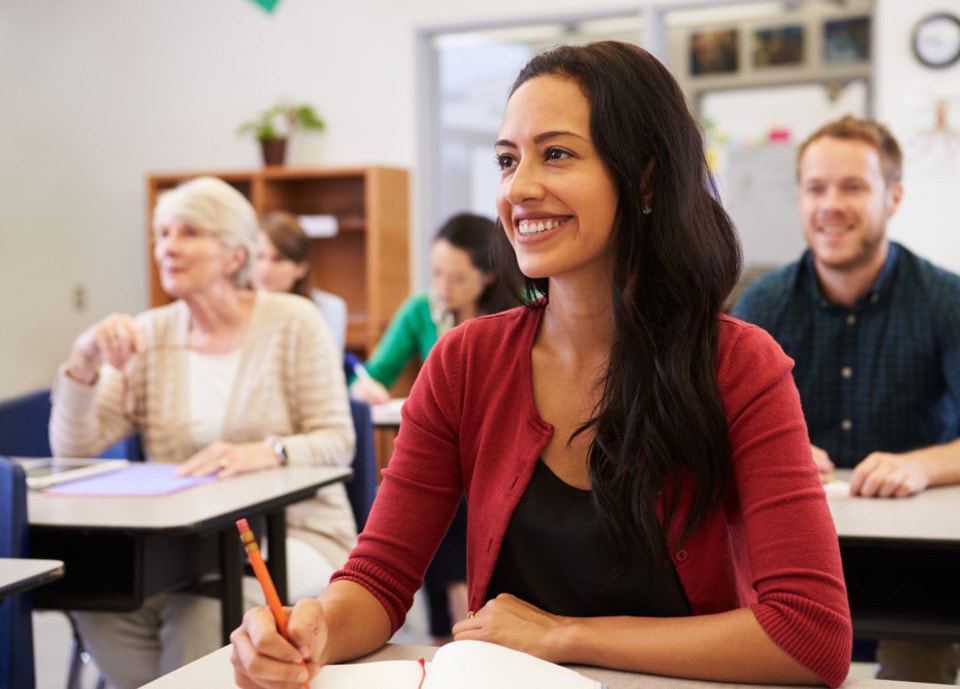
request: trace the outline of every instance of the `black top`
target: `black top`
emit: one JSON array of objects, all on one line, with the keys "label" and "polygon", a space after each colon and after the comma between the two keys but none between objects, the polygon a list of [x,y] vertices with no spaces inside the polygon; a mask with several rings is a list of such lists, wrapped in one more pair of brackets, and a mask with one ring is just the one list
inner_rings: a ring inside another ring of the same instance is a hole
[{"label": "black top", "polygon": [[[616,575],[616,559],[590,498],[590,491],[576,488],[562,481],[542,461],[538,461],[532,478],[509,523],[488,591],[489,599],[505,591],[551,613],[579,617],[614,616],[619,615],[669,617],[691,615],[691,609],[672,563],[659,576],[653,577],[649,567],[635,554],[630,557],[621,574]],[[667,552],[662,538],[653,546]]]}]

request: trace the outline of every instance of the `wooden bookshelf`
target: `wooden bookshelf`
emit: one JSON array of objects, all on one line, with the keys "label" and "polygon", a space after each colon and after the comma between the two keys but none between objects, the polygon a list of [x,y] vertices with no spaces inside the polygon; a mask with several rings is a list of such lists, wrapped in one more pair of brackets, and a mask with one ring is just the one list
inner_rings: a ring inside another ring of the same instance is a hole
[{"label": "wooden bookshelf", "polygon": [[[201,174],[218,177],[234,186],[250,200],[259,215],[274,210],[283,210],[299,215],[334,215],[339,222],[336,236],[312,239],[311,270],[313,286],[341,296],[348,305],[347,348],[362,357],[369,355],[397,309],[410,292],[409,253],[409,176],[406,170],[383,167],[333,168],[302,168],[269,167],[252,171],[206,171],[148,176],[147,211],[148,246],[152,247],[152,215],[158,194]],[[155,307],[171,300],[162,290],[151,250],[148,257],[150,304]]]}]

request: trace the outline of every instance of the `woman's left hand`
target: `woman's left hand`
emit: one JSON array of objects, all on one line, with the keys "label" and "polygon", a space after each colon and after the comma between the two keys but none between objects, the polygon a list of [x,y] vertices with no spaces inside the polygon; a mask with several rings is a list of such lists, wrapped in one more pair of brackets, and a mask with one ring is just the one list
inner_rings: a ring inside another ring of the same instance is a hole
[{"label": "woman's left hand", "polygon": [[455,624],[452,629],[455,641],[469,639],[487,641],[525,652],[553,662],[564,662],[557,643],[557,634],[566,624],[568,618],[550,614],[510,594],[503,593],[488,602],[472,616]]},{"label": "woman's left hand", "polygon": [[266,442],[236,443],[216,441],[192,456],[177,469],[177,475],[199,477],[215,474],[220,479],[267,468],[279,467],[279,460],[271,447]]}]

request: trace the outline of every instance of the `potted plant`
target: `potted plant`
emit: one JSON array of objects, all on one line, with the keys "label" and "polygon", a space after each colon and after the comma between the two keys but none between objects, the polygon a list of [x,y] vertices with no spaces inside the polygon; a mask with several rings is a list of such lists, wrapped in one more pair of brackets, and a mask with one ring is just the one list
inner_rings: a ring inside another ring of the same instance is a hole
[{"label": "potted plant", "polygon": [[254,119],[240,125],[237,132],[239,136],[251,134],[261,145],[265,165],[282,165],[284,162],[287,140],[291,134],[300,129],[312,129],[318,131],[325,129],[325,123],[312,106],[307,104],[296,105],[287,103],[279,103],[262,112]]}]

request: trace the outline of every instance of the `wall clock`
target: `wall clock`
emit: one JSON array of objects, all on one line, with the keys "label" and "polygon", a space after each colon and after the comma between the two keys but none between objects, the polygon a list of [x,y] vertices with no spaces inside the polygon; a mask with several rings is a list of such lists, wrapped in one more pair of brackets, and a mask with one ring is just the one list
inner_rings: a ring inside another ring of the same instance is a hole
[{"label": "wall clock", "polygon": [[924,17],[918,21],[914,28],[912,38],[912,48],[917,59],[926,66],[933,68],[945,68],[960,60],[960,18],[953,14],[947,13],[936,13]]}]

